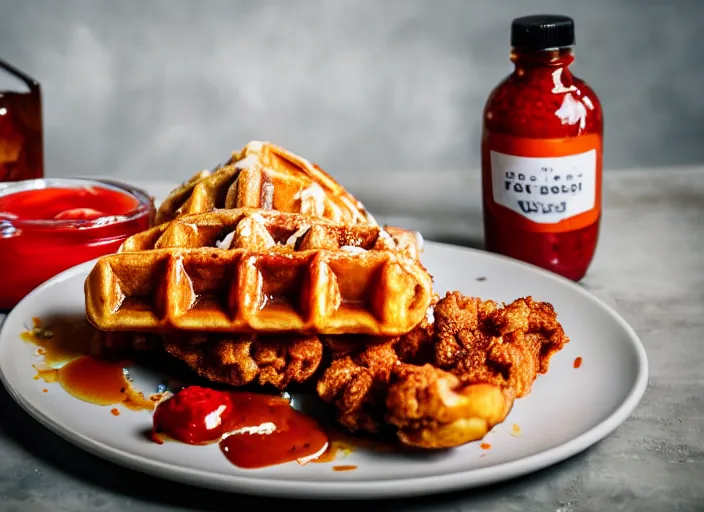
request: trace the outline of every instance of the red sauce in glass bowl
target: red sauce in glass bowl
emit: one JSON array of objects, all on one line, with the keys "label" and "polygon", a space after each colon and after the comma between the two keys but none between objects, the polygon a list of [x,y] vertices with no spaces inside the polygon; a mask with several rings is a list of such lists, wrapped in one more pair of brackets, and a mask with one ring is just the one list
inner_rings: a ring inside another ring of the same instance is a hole
[{"label": "red sauce in glass bowl", "polygon": [[41,179],[7,183],[0,185],[0,300],[0,309],[10,309],[34,288],[55,275],[78,264],[116,251],[126,237],[151,227],[154,215],[154,207],[151,198],[144,192],[119,183],[79,179]]}]

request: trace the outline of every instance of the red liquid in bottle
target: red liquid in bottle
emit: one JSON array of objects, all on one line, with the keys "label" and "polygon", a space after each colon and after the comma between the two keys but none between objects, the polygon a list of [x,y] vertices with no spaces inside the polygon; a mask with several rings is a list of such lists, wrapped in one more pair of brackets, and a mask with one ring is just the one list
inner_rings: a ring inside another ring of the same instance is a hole
[{"label": "red liquid in bottle", "polygon": [[586,274],[597,245],[601,208],[603,118],[600,102],[591,88],[571,73],[568,66],[573,62],[574,27],[571,19],[560,16],[532,16],[515,20],[512,26],[512,59],[515,71],[493,90],[485,106],[482,145],[482,176],[485,241],[487,250],[529,262],[577,281]]}]

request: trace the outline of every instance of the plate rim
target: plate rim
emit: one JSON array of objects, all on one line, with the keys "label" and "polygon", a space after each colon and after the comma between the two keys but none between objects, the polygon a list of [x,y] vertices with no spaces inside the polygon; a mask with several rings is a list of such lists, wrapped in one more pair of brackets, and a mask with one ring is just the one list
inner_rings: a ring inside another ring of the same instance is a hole
[{"label": "plate rim", "polygon": [[[261,496],[304,499],[383,499],[427,495],[473,488],[508,480],[542,470],[576,455],[604,439],[625,422],[641,400],[648,386],[649,368],[647,353],[637,333],[615,309],[578,284],[536,266],[504,256],[477,249],[439,242],[425,241],[426,247],[456,251],[476,256],[502,260],[506,264],[523,268],[568,287],[577,293],[596,303],[615,320],[626,335],[638,362],[636,377],[625,398],[618,407],[590,429],[557,446],[517,459],[490,466],[437,475],[372,481],[331,481],[282,480],[269,477],[252,477],[240,475],[227,475],[160,461],[124,451],[65,427],[28,402],[8,380],[3,370],[4,363],[0,359],[0,381],[13,400],[34,419],[68,442],[98,457],[130,469],[160,478],[227,492]],[[8,314],[0,330],[0,344],[21,304],[29,302],[57,283],[84,272],[83,268],[96,264],[97,258],[70,268],[49,279],[30,292]]]}]

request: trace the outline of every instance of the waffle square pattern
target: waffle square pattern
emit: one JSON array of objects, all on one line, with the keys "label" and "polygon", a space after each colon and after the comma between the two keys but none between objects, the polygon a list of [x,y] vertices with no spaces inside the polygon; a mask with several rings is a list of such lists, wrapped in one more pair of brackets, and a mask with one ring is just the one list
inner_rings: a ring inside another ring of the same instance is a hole
[{"label": "waffle square pattern", "polygon": [[233,153],[226,163],[211,171],[205,170],[198,173],[171,193],[163,202],[156,214],[156,223],[163,223],[183,215],[208,212],[219,209],[254,208],[306,214],[346,224],[376,224],[375,219],[368,213],[363,204],[318,166],[304,158],[270,142],[251,141],[242,150]]},{"label": "waffle square pattern", "polygon": [[127,239],[118,253],[100,258],[85,282],[86,312],[89,320],[101,330],[158,331],[178,330],[185,331],[335,334],[361,334],[395,336],[408,332],[424,318],[432,297],[432,279],[416,257],[417,246],[400,230],[396,237],[375,224],[342,224],[323,217],[272,210],[237,208],[182,216]]}]

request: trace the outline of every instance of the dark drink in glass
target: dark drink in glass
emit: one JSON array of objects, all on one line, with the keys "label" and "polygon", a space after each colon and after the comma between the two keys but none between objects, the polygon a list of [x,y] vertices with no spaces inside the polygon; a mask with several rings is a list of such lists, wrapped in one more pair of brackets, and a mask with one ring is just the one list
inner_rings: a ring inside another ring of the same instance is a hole
[{"label": "dark drink in glass", "polygon": [[0,182],[7,181],[17,181],[44,177],[41,95],[40,86],[38,82],[20,70],[0,59],[0,73],[3,71],[24,83],[28,90],[24,91],[12,91],[0,90]]}]

